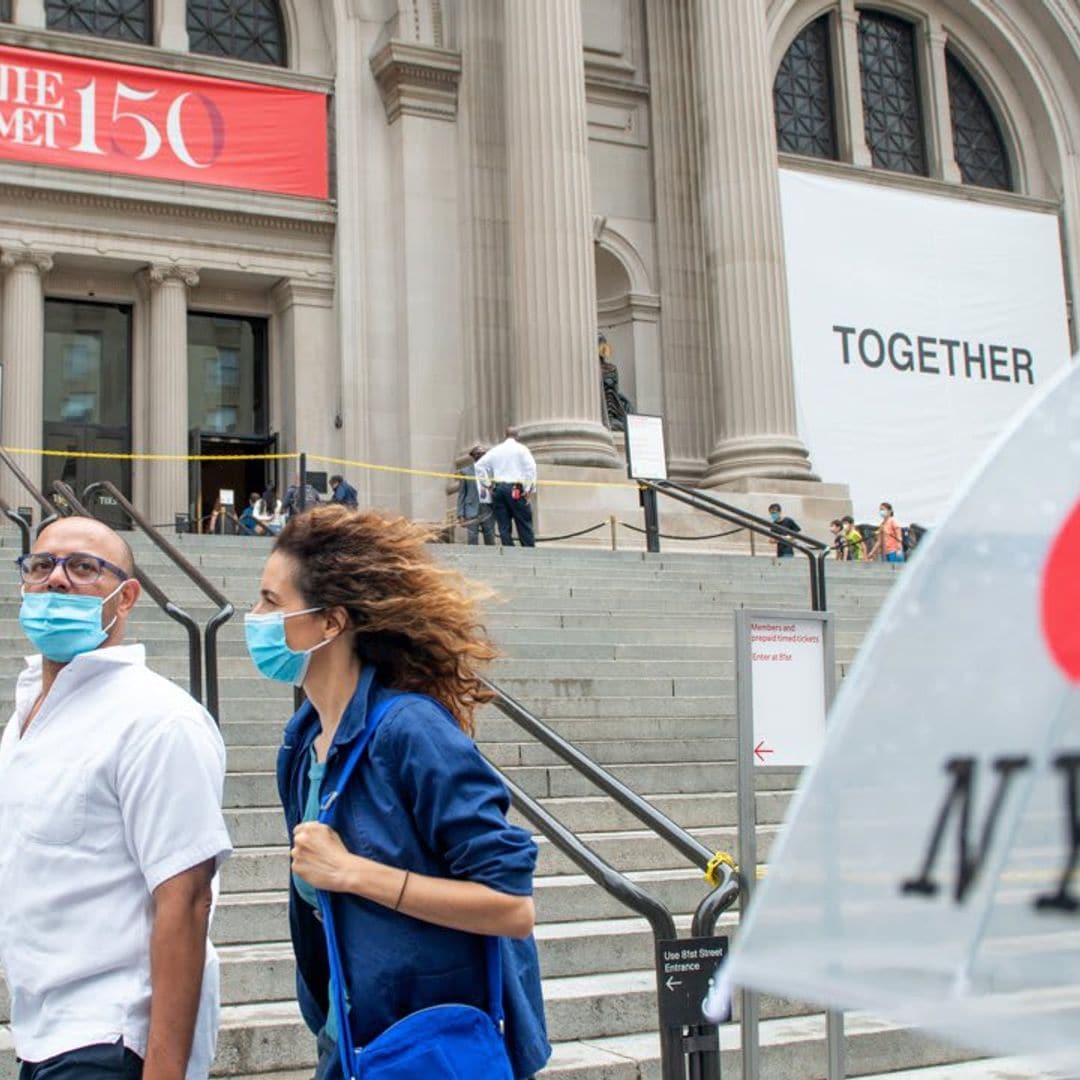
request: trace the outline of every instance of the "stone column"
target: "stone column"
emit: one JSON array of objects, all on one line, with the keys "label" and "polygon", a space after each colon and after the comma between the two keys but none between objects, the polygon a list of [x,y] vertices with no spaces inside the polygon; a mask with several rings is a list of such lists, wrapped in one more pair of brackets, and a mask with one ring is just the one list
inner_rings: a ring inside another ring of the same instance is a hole
[{"label": "stone column", "polygon": [[459,461],[473,444],[499,441],[510,415],[511,355],[506,150],[503,56],[503,0],[462,0],[459,27],[462,62],[458,101],[459,170],[461,257],[462,348],[466,395]]},{"label": "stone column", "polygon": [[929,16],[925,23],[920,23],[917,36],[920,82],[920,91],[924,100],[927,123],[927,150],[929,175],[956,184],[962,183],[962,174],[956,161],[952,132],[951,109],[948,86],[946,50],[948,39],[940,19],[936,16]]},{"label": "stone column", "polygon": [[700,165],[698,153],[698,109],[692,66],[685,61],[694,49],[692,0],[646,0],[649,51],[657,244],[661,303],[660,336],[669,474],[676,480],[696,480],[702,475],[710,446],[712,399],[706,287],[706,267],[700,212]]},{"label": "stone column", "polygon": [[703,225],[709,270],[708,289],[716,433],[709,457],[708,482],[721,483],[745,477],[812,479],[807,451],[797,436],[775,136],[764,7],[759,0],[696,0],[698,75],[700,79]]},{"label": "stone column", "polygon": [[[0,308],[0,362],[2,369],[0,388],[0,442],[7,447],[37,449],[43,446],[44,326],[43,275],[50,271],[54,262],[48,254],[26,249],[4,251],[0,257],[0,270],[3,274],[2,301]],[[22,505],[34,505],[28,494],[7,470],[0,471],[0,493],[12,508]],[[42,460],[41,456],[13,455],[17,465],[39,486],[42,478]],[[39,513],[35,506],[35,521]]]},{"label": "stone column", "polygon": [[11,9],[13,23],[22,27],[44,29],[47,25],[46,7],[45,0],[12,0]]},{"label": "stone column", "polygon": [[[176,264],[150,265],[143,273],[149,297],[149,368],[145,399],[147,403],[147,451],[152,454],[183,455],[187,453],[189,432],[188,401],[187,292],[198,284],[198,273],[194,268]],[[177,512],[187,511],[189,507],[188,463],[182,461],[158,461],[148,467],[148,507],[152,524],[170,523]]]},{"label": "stone column", "polygon": [[505,5],[507,129],[510,141],[508,153],[514,420],[539,461],[568,465],[600,466],[617,464],[611,436],[601,422],[600,380],[596,355],[596,292],[587,149],[582,32],[579,0],[507,0]]},{"label": "stone column", "polygon": [[183,52],[189,51],[189,39],[186,22],[186,3],[182,0],[161,0],[154,8],[155,21],[154,34],[154,42],[159,48]]},{"label": "stone column", "polygon": [[841,0],[840,10],[830,20],[834,41],[834,54],[837,58],[837,83],[839,92],[835,94],[837,135],[841,160],[866,168],[872,168],[872,157],[865,135],[865,120],[862,102],[861,73],[858,34],[858,13],[855,7],[855,0]]}]

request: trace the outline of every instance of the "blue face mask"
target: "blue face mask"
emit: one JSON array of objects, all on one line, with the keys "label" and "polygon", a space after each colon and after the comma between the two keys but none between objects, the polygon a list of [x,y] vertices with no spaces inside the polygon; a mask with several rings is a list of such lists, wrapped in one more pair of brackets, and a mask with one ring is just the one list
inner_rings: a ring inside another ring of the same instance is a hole
[{"label": "blue face mask", "polygon": [[122,584],[106,597],[60,592],[23,592],[19,616],[20,626],[32,645],[48,659],[58,663],[67,663],[76,656],[96,649],[108,638],[108,632],[116,621],[115,615],[106,627],[102,627],[102,611],[104,603],[121,590]]},{"label": "blue face mask", "polygon": [[775,522],[779,522],[781,515],[779,512],[771,512],[770,515],[771,519]]},{"label": "blue face mask", "polygon": [[312,654],[335,639],[329,638],[308,650],[298,651],[289,647],[286,640],[285,619],[322,610],[315,607],[294,612],[250,613],[245,615],[245,635],[247,647],[252,660],[261,674],[268,678],[301,686],[306,676]]}]

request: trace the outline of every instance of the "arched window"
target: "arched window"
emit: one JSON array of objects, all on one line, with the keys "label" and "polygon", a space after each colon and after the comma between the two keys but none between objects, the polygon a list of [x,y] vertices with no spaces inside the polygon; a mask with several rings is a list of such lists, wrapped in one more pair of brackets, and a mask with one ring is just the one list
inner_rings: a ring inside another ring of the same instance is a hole
[{"label": "arched window", "polygon": [[149,43],[152,23],[150,0],[46,0],[46,22],[49,29],[142,43]]},{"label": "arched window", "polygon": [[774,84],[774,111],[779,151],[835,160],[837,156],[830,54],[828,15],[824,15],[807,25],[794,40],[782,60]]},{"label": "arched window", "polygon": [[258,63],[285,66],[285,38],[281,16],[276,0],[187,0],[187,28],[189,36],[189,47],[192,52],[232,58]]},{"label": "arched window", "polygon": [[912,25],[901,19],[875,11],[861,11],[859,16],[858,31],[862,90],[866,140],[875,167],[919,175],[928,174],[920,102],[914,31]]},{"label": "arched window", "polygon": [[1011,171],[1005,145],[1000,129],[989,103],[960,61],[950,50],[946,52],[946,65],[955,158],[965,184],[1007,190],[1012,190]]}]

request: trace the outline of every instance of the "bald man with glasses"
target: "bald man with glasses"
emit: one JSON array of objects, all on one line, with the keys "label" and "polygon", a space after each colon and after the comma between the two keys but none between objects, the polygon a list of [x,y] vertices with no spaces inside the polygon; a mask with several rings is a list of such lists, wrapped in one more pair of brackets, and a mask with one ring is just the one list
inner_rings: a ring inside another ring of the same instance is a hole
[{"label": "bald man with glasses", "polygon": [[16,560],[22,585],[20,624],[35,651],[17,680],[15,710],[0,740],[0,958],[11,994],[11,1022],[22,1080],[104,1080],[115,1077],[157,1080],[205,1080],[213,1057],[219,1010],[218,962],[207,939],[215,873],[232,851],[221,810],[225,757],[221,738],[210,716],[184,691],[146,667],[144,646],[124,644],[125,627],[141,593],[130,548],[120,535],[92,518],[64,518],[42,530],[31,553]]}]

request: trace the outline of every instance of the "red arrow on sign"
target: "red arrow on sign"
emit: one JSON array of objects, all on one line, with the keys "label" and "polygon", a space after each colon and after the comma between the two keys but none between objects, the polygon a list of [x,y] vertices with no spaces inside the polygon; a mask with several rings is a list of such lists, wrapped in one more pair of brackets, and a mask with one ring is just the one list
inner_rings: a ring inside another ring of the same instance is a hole
[{"label": "red arrow on sign", "polygon": [[765,755],[775,753],[772,749],[764,746],[764,740],[761,740],[754,748],[754,753],[757,757],[759,761],[763,762],[766,760]]}]

